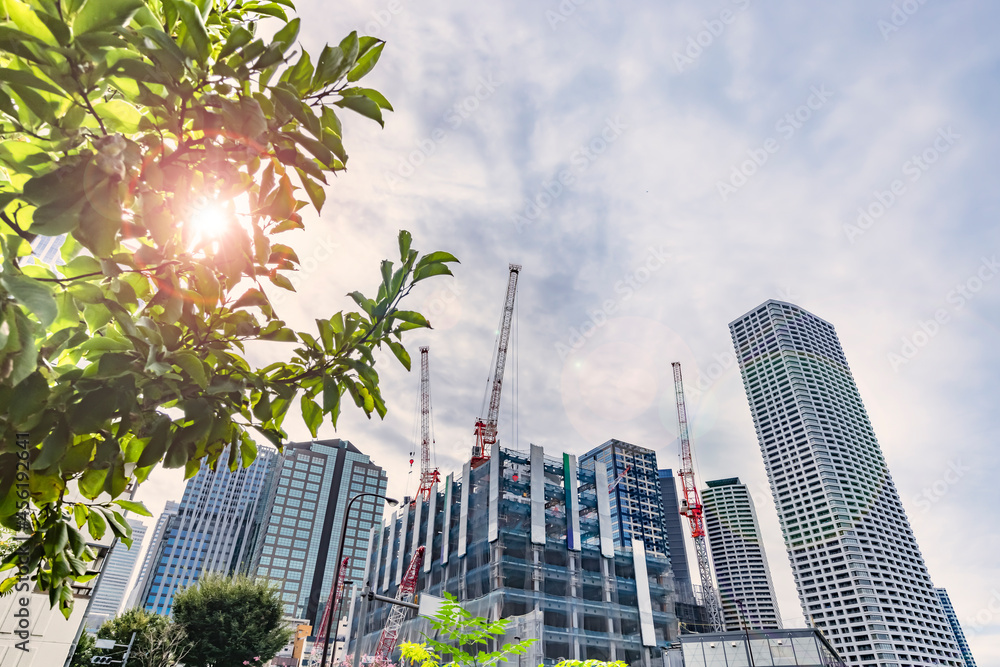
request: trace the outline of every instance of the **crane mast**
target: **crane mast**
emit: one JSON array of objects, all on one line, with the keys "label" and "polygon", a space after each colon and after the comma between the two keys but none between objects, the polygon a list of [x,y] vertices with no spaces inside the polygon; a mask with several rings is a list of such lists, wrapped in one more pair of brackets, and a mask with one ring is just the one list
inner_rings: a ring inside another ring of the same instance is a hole
[{"label": "crane mast", "polygon": [[[380,636],[374,656],[373,662],[376,667],[389,667],[391,663],[391,655],[396,645],[399,633],[407,608],[401,605],[393,604],[388,618]],[[425,550],[425,546],[419,546],[416,550],[397,590],[396,600],[403,602],[412,602],[416,588],[420,568],[422,563]]]},{"label": "crane mast", "polygon": [[688,518],[692,537],[695,544],[702,589],[703,601],[709,613],[709,618],[715,632],[724,632],[721,604],[716,592],[712,577],[703,521],[703,509],[696,486],[686,412],[680,362],[672,362],[675,387],[679,428],[679,437],[682,461],[682,468],[679,474],[682,481],[684,497],[681,503],[680,513]]},{"label": "crane mast", "polygon": [[336,613],[339,608],[343,593],[346,574],[350,560],[349,556],[344,558],[339,569],[339,576],[331,588],[327,603],[319,625],[317,629],[317,638],[313,645],[309,665],[311,667],[319,666],[326,651],[325,633],[329,623],[335,622],[339,623],[339,619],[334,618]]},{"label": "crane mast", "polygon": [[489,446],[497,442],[497,430],[502,386],[518,279],[521,265],[509,264],[509,278],[499,334],[496,362],[488,389],[490,399],[486,416],[478,419],[475,426],[476,442],[472,451],[471,466],[474,468],[489,459]]},{"label": "crane mast", "polygon": [[428,501],[433,485],[439,481],[439,472],[437,468],[432,468],[430,461],[430,449],[433,441],[431,434],[431,412],[429,366],[429,346],[419,347],[421,356],[420,397],[421,431],[421,452],[420,483],[414,498],[414,502],[421,499]]}]

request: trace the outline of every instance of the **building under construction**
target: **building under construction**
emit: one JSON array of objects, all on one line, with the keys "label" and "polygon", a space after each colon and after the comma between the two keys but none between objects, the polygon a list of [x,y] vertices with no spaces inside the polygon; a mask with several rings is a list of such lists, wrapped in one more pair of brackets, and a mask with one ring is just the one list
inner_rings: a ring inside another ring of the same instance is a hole
[{"label": "building under construction", "polygon": [[[460,476],[451,475],[433,488],[428,498],[405,504],[381,530],[372,530],[364,579],[376,594],[394,596],[418,547],[426,547],[415,590],[440,597],[449,592],[473,615],[511,621],[502,642],[533,638],[538,640],[521,660],[525,665],[552,664],[563,659],[623,660],[632,665],[664,664],[665,650],[678,636],[673,577],[667,557],[648,552],[639,538],[617,547],[614,540],[608,477],[605,467],[579,463],[573,454],[546,455],[541,447],[532,445],[528,453],[493,445],[479,466],[465,465]],[[349,655],[357,649],[359,635],[362,655],[373,655],[390,613],[390,604],[355,601]],[[409,618],[399,630],[398,641],[420,641],[430,625],[421,618]]]}]

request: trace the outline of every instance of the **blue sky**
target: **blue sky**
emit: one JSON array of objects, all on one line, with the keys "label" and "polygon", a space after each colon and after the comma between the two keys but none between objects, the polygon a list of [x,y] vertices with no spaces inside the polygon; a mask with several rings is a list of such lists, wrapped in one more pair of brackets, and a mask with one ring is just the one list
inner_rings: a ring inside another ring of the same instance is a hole
[{"label": "blue sky", "polygon": [[[345,306],[344,293],[377,285],[377,261],[394,254],[396,229],[409,229],[421,250],[446,249],[462,259],[456,278],[433,281],[412,295],[412,306],[428,314],[436,330],[413,335],[409,346],[430,345],[438,465],[451,472],[467,457],[483,397],[509,261],[522,263],[517,323],[501,424],[501,441],[524,448],[530,442],[579,454],[613,436],[657,451],[662,467],[677,467],[676,423],[670,361],[683,362],[701,479],[740,476],[753,490],[785,624],[803,623],[726,324],[768,298],[788,299],[835,324],[935,584],[948,588],[980,665],[1000,662],[1000,542],[996,405],[1000,390],[1000,250],[997,111],[1000,6],[970,1],[854,2],[611,2],[600,0],[484,3],[383,0],[334,2],[299,0],[303,43],[313,53],[355,28],[389,42],[367,84],[384,92],[396,108],[383,129],[363,119],[347,119],[348,170],[330,188],[326,211],[292,242],[305,264],[300,291],[279,301],[283,315],[302,326]],[[404,462],[413,447],[418,381],[387,357],[381,373],[391,413],[380,424],[350,412],[323,436],[348,438],[390,471],[390,492],[401,495],[416,485]],[[159,472],[141,493],[155,510],[182,488],[175,476]]]}]

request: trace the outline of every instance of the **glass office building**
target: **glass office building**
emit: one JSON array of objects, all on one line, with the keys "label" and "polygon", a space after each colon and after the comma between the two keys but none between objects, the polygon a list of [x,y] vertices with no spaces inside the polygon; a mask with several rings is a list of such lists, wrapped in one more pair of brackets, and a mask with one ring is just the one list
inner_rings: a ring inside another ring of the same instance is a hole
[{"label": "glass office building", "polygon": [[669,546],[663,519],[663,500],[661,496],[659,473],[655,453],[651,450],[617,440],[612,439],[580,456],[580,463],[592,466],[597,462],[604,466],[609,483],[613,537],[615,546],[620,547],[629,545],[633,539],[642,540],[647,551],[665,557],[670,558]]},{"label": "glass office building", "polygon": [[[306,620],[316,628],[333,583],[346,505],[356,494],[369,493],[384,495],[387,481],[385,472],[347,440],[335,439],[287,444],[276,464],[266,499],[258,516],[253,552],[246,567],[249,575],[269,579],[280,588],[287,617]],[[382,521],[384,501],[374,498],[362,498],[352,506],[343,553],[352,560],[345,578],[357,582],[363,574],[370,530]]]},{"label": "glass office building", "polygon": [[145,524],[133,518],[125,517],[132,530],[132,544],[130,549],[120,539],[113,544],[87,615],[92,618],[99,616],[106,618],[114,617],[119,611],[125,598],[127,587],[132,576],[147,528]]},{"label": "glass office building", "polygon": [[[621,660],[646,667],[663,664],[665,650],[679,633],[674,608],[674,583],[668,559],[649,550],[637,536],[625,546],[615,546],[607,470],[604,465],[585,464],[568,454],[549,455],[533,444],[528,453],[494,446],[489,460],[473,470],[468,462],[459,475],[451,474],[434,488],[428,500],[404,505],[381,530],[372,530],[364,579],[377,594],[394,596],[417,547],[426,546],[426,557],[419,571],[417,591],[439,596],[450,592],[472,615],[510,620],[503,642],[532,638],[538,640],[520,660],[525,665],[553,664],[563,659]],[[361,644],[362,656],[372,654],[389,613],[389,606],[380,602],[362,603],[354,612],[349,655]],[[411,618],[402,627],[398,641],[420,641],[421,632],[431,632],[425,619]]]},{"label": "glass office building", "polygon": [[157,548],[150,561],[154,564],[146,575],[146,582],[139,598],[141,606],[148,611],[165,615],[171,612],[174,593],[193,584],[205,572],[233,573],[248,553],[254,522],[277,456],[276,449],[262,447],[251,467],[230,471],[225,465],[227,454],[223,454],[215,472],[204,465],[187,483],[183,496],[175,514],[167,517]]},{"label": "glass office building", "polygon": [[818,627],[851,665],[902,667],[933,664],[961,667],[961,655],[940,603],[835,330],[831,324],[793,304],[770,300],[733,321],[729,326],[804,616]]}]

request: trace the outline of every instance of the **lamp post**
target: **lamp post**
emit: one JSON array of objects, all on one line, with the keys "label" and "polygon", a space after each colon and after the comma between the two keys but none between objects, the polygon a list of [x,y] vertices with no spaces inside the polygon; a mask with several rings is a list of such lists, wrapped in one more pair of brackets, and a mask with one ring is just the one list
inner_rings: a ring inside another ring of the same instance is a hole
[{"label": "lamp post", "polygon": [[[372,497],[382,499],[391,506],[398,505],[398,500],[375,493],[365,492],[354,496],[349,501],[345,510],[336,563],[333,582],[335,586],[339,580],[342,557],[351,508],[358,499],[365,497]],[[321,663],[321,667],[327,667],[326,659],[330,640],[330,627],[334,620],[334,616],[337,610],[335,609],[328,614],[326,628],[320,628],[320,632],[324,634],[324,645]],[[336,652],[337,635],[335,633],[331,661]]]}]

